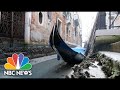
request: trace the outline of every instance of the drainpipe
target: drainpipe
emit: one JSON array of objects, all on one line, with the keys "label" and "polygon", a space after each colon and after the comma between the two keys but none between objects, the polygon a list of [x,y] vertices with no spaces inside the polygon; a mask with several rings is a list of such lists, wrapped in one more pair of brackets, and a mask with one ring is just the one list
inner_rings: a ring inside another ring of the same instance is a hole
[{"label": "drainpipe", "polygon": [[109,29],[111,29],[111,12],[109,12]]},{"label": "drainpipe", "polygon": [[25,12],[25,26],[24,39],[26,44],[29,44],[30,42],[30,30],[31,18],[31,12]]}]

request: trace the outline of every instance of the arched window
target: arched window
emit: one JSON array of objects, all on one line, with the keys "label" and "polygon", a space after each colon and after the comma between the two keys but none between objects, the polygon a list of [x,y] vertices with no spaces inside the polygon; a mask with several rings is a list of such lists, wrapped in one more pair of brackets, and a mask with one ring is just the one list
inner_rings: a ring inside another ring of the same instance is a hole
[{"label": "arched window", "polygon": [[39,14],[39,21],[41,25],[42,23],[43,16],[41,11]]},{"label": "arched window", "polygon": [[48,19],[51,21],[52,19],[51,14],[52,16],[52,12],[47,12]]},{"label": "arched window", "polygon": [[71,34],[70,29],[70,25],[72,24],[67,24],[67,30],[66,28],[67,32],[67,36],[68,34],[70,37],[70,32]]},{"label": "arched window", "polygon": [[75,27],[75,36],[77,36],[77,27]]}]

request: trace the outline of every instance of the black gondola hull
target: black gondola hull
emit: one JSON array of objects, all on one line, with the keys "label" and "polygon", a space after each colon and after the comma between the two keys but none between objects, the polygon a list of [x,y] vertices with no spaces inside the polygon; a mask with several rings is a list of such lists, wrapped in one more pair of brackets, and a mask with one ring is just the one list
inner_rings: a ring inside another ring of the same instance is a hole
[{"label": "black gondola hull", "polygon": [[76,64],[82,62],[82,60],[86,57],[80,53],[76,52],[69,47],[63,40],[59,34],[57,24],[56,24],[52,30],[50,37],[50,46],[56,51],[59,56],[61,56],[61,57],[65,62],[70,63],[75,63]]}]

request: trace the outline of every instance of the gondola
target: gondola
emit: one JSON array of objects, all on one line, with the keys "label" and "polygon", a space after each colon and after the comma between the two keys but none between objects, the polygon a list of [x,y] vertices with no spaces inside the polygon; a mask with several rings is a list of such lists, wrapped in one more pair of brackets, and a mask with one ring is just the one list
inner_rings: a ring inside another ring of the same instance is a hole
[{"label": "gondola", "polygon": [[55,50],[58,55],[66,62],[72,64],[77,64],[81,62],[82,62],[85,57],[82,53],[79,53],[70,48],[63,40],[60,35],[58,31],[58,29],[57,22],[53,27],[51,32],[49,40],[50,46],[51,46],[53,50]]}]

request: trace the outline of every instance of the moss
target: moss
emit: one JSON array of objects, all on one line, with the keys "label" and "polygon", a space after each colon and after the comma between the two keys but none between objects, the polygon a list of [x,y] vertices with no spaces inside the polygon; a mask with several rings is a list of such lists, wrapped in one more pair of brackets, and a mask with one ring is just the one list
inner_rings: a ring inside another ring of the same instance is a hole
[{"label": "moss", "polygon": [[88,69],[88,68],[91,64],[92,60],[95,60],[96,62],[96,60],[100,63],[102,71],[103,71],[106,76],[106,78],[120,78],[120,62],[112,60],[112,59],[103,54],[97,53],[96,57],[94,58],[86,58],[84,61],[83,59],[83,63],[82,61],[79,65],[75,65],[74,68],[74,72],[72,77],[77,78],[89,78],[89,73],[85,73],[84,74],[83,69]]},{"label": "moss", "polygon": [[120,75],[120,62],[112,60],[111,58],[105,56],[104,58],[104,55],[100,55],[100,53],[98,57],[99,60],[102,64],[102,69],[107,77],[110,78],[118,78]]}]

